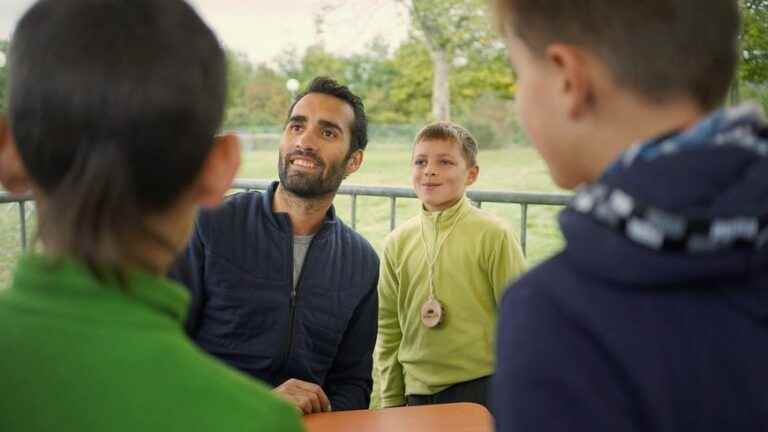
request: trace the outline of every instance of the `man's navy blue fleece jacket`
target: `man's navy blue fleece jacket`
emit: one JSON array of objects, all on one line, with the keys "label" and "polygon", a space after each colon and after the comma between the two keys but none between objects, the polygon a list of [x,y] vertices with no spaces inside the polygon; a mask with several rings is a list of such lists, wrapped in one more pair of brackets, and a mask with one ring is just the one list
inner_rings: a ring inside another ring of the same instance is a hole
[{"label": "man's navy blue fleece jacket", "polygon": [[295,378],[320,385],[329,397],[333,410],[368,409],[371,390],[372,352],[376,339],[378,306],[377,287],[379,263],[377,255],[368,242],[336,217],[333,206],[328,212],[325,222],[314,237],[308,250],[297,286],[293,288],[293,235],[288,214],[272,212],[272,199],[277,186],[275,181],[265,193],[248,192],[233,195],[219,208],[201,213],[189,246],[171,275],[188,287],[192,295],[187,327],[190,335],[203,349],[243,372],[276,386],[288,379]]}]

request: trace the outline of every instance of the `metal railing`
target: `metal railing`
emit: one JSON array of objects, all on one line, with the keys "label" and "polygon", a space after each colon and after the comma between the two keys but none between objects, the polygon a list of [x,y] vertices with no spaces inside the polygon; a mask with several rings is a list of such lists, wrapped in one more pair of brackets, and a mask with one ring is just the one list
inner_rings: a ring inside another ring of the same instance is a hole
[{"label": "metal railing", "polygon": [[[571,197],[567,194],[514,192],[487,190],[474,190],[467,193],[468,197],[477,207],[481,207],[483,203],[499,203],[520,205],[521,210],[520,231],[521,248],[526,252],[527,239],[528,207],[533,205],[542,206],[565,206]],[[415,192],[411,188],[396,187],[352,185],[342,185],[337,194],[350,196],[350,224],[353,229],[357,229],[357,198],[361,196],[372,197],[381,197],[390,199],[390,231],[396,227],[396,207],[398,199],[417,199]],[[27,219],[28,211],[27,202],[33,200],[30,195],[14,196],[0,190],[0,204],[16,203],[18,206],[20,226],[20,240],[22,250],[26,250],[28,242],[27,233]],[[233,189],[250,191],[255,190],[265,190],[271,184],[271,180],[238,179],[232,185]]]}]

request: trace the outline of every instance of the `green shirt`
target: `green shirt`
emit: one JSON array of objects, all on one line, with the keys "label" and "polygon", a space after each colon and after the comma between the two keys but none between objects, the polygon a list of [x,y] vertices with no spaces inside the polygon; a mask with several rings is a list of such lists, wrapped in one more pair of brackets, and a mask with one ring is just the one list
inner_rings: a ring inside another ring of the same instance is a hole
[{"label": "green shirt", "polygon": [[[455,206],[440,212],[426,212],[404,223],[389,235],[385,243],[379,282],[379,330],[375,352],[375,371],[380,389],[380,401],[382,408],[405,404],[405,395],[428,395],[438,393],[451,385],[493,374],[494,343],[497,306],[507,284],[524,270],[524,258],[515,236],[500,219],[471,205],[464,197]],[[439,242],[443,243],[436,260],[434,272],[435,296],[443,306],[443,320],[436,328],[428,328],[421,321],[421,307],[429,296],[428,278],[429,267],[425,244],[433,258]]]},{"label": "green shirt", "polygon": [[99,282],[82,265],[66,260],[57,262],[38,256],[28,256],[21,260],[11,288],[0,291],[0,383],[0,431],[275,431],[299,431],[301,427],[296,410],[273,396],[269,389],[206,355],[188,340],[181,327],[189,298],[182,287],[166,279],[138,273],[129,274],[124,288],[113,282]]}]

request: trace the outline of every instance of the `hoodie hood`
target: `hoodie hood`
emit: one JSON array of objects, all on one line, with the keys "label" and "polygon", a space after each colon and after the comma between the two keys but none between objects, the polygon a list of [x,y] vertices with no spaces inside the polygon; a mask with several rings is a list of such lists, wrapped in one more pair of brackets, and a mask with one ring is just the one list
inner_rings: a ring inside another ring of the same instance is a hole
[{"label": "hoodie hood", "polygon": [[768,127],[760,110],[753,106],[746,105],[727,110],[717,111],[689,130],[670,134],[636,145],[621,156],[596,183],[586,185],[576,193],[571,203],[561,214],[560,222],[567,244],[565,254],[577,267],[611,283],[635,286],[671,286],[706,281],[708,286],[716,286],[719,282],[741,280],[740,286],[763,285],[768,279],[768,136]]}]

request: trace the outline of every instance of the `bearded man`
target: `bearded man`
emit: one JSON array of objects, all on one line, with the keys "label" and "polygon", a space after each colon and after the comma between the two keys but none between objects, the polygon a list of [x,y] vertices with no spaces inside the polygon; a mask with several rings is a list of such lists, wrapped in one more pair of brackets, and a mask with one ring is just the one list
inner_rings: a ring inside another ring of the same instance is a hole
[{"label": "bearded man", "polygon": [[292,402],[304,413],[368,408],[371,385],[372,353],[377,331],[377,289],[379,260],[370,244],[337,217],[332,202],[343,179],[360,168],[367,141],[367,121],[362,101],[346,87],[328,78],[315,79],[293,102],[282,135],[278,158],[279,179],[264,192],[247,192],[233,195],[218,209],[201,213],[189,247],[172,273],[173,277],[188,287],[193,299],[187,322],[188,333],[201,348],[232,366],[271,385],[275,392]]}]

